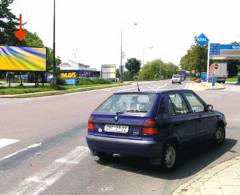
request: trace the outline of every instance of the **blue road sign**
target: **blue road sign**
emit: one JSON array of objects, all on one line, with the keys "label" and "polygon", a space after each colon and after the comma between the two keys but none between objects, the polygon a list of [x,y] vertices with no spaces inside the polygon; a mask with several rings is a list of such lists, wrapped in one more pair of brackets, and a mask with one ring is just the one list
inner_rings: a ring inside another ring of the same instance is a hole
[{"label": "blue road sign", "polygon": [[203,33],[202,34],[198,36],[195,40],[198,45],[202,47],[206,46],[208,44],[209,40]]},{"label": "blue road sign", "polygon": [[233,58],[239,59],[240,57],[240,45],[230,44],[211,43],[210,46],[210,59],[212,59],[218,57],[223,57],[227,59],[235,59]]}]

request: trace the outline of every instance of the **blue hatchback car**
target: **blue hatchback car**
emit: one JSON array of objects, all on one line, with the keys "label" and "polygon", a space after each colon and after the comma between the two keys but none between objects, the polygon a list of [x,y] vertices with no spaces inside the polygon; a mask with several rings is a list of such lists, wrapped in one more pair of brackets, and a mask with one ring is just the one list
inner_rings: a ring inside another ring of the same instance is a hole
[{"label": "blue hatchback car", "polygon": [[164,169],[169,170],[173,169],[176,164],[178,149],[197,142],[195,141],[212,140],[217,144],[222,144],[225,139],[225,133],[226,123],[224,114],[213,110],[213,106],[205,103],[197,94],[190,90],[166,90],[157,92],[126,92],[116,93],[111,96],[98,107],[91,115],[88,121],[88,134],[86,138],[88,146],[93,154],[98,156],[102,160],[106,160],[110,158],[115,154],[119,154],[125,156],[135,156],[148,158],[154,162],[159,162]]}]

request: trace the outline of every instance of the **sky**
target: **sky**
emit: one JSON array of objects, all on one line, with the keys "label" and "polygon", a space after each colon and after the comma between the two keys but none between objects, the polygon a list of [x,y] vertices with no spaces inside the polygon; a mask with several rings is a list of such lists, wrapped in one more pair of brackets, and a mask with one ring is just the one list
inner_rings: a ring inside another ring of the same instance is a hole
[{"label": "sky", "polygon": [[[123,36],[123,50],[125,54],[125,59],[133,57],[145,62],[157,59],[161,59],[166,62],[172,62],[178,65],[182,56],[186,54],[187,51],[194,42],[194,37],[203,33],[209,38],[212,43],[230,43],[234,41],[239,41],[240,37],[239,12],[240,4],[240,0],[56,0],[56,54],[65,62],[70,59],[75,60],[99,69],[102,64],[120,64],[120,57],[121,29]],[[22,12],[23,22],[28,22],[25,26],[29,31],[37,33],[43,41],[46,46],[52,47],[53,21],[53,0],[16,0],[11,6],[12,11],[18,16]]]}]

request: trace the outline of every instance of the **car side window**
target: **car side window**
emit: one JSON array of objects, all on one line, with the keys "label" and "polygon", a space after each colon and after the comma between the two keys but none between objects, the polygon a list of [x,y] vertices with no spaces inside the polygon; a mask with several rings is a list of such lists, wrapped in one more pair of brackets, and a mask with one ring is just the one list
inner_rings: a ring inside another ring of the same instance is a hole
[{"label": "car side window", "polygon": [[172,109],[171,111],[171,106],[169,106],[169,113],[171,116],[171,114],[174,110],[174,115],[177,115],[184,114],[188,113],[188,109],[186,103],[183,98],[182,98],[180,94],[175,93],[173,94],[169,94],[169,99],[171,103],[173,111]]},{"label": "car side window", "polygon": [[184,95],[189,103],[189,106],[190,104],[192,110],[194,113],[199,112],[203,112],[204,110],[204,106],[200,100],[192,93],[184,93]]},{"label": "car side window", "polygon": [[169,98],[168,105],[168,114],[171,116],[175,115],[175,111],[174,110],[173,105],[170,99]]}]

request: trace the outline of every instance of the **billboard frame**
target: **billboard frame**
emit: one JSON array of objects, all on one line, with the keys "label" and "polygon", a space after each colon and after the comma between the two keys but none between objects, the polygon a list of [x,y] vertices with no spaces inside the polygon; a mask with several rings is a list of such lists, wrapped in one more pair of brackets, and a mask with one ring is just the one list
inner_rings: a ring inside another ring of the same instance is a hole
[{"label": "billboard frame", "polygon": [[1,48],[3,46],[8,47],[12,47],[27,48],[33,48],[40,49],[44,49],[46,50],[45,65],[45,70],[1,70],[0,68],[0,72],[34,72],[45,73],[47,70],[48,66],[47,62],[48,58],[48,50],[50,50],[46,47],[37,47],[21,46],[14,46],[4,45],[0,45]]}]

